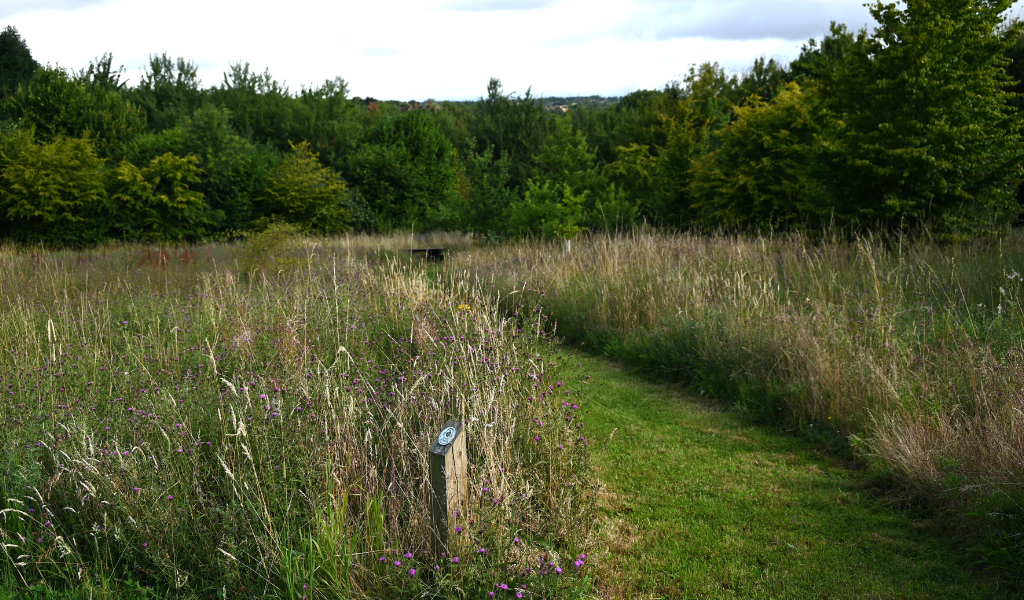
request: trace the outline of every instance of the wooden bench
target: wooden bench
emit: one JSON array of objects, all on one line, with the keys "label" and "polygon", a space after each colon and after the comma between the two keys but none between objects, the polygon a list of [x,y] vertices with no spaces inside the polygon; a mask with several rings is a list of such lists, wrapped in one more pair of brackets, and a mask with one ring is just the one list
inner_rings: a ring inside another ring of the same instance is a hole
[{"label": "wooden bench", "polygon": [[424,258],[428,261],[434,262],[435,261],[443,261],[445,252],[446,252],[447,248],[413,248],[403,250],[415,256]]}]

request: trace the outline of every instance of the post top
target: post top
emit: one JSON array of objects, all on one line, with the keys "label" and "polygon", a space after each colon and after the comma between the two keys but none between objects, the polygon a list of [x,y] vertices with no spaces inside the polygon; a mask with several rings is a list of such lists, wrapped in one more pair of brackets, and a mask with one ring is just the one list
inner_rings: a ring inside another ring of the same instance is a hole
[{"label": "post top", "polygon": [[450,420],[445,423],[437,437],[434,439],[430,449],[430,453],[440,455],[445,455],[451,450],[453,443],[463,431],[463,424],[457,420]]}]

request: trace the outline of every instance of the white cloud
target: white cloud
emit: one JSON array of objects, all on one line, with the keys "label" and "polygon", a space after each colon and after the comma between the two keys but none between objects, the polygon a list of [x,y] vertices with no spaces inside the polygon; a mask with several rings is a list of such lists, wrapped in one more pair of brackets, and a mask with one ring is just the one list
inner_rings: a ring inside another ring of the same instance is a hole
[{"label": "white cloud", "polygon": [[101,4],[109,0],[5,0],[0,6],[0,19],[7,19],[25,13],[49,10],[72,11]]},{"label": "white cloud", "polygon": [[448,4],[441,5],[441,8],[448,8],[456,10],[475,12],[504,11],[514,11],[533,10],[546,7],[553,4],[558,0],[461,0]]},{"label": "white cloud", "polygon": [[15,24],[40,62],[81,69],[93,58],[109,50],[135,80],[152,52],[195,59],[204,85],[218,85],[230,62],[247,61],[258,72],[265,68],[293,89],[341,76],[347,80],[354,95],[393,99],[471,99],[483,95],[489,77],[501,77],[506,90],[524,92],[530,85],[537,95],[617,95],[641,88],[658,88],[685,72],[689,65],[711,60],[737,70],[747,67],[756,56],[794,58],[807,37],[824,35],[830,20],[844,21],[856,29],[866,21],[862,0],[517,0],[395,0],[386,4],[351,0],[343,2],[247,0],[178,0],[172,3],[131,0],[1,0],[0,25]]},{"label": "white cloud", "polygon": [[828,0],[776,0],[772,2],[752,2],[748,0],[688,0],[668,2],[657,1],[641,6],[619,25],[618,31],[623,35],[657,40],[696,37],[731,40],[767,39],[773,38],[805,42],[809,37],[821,35],[831,21],[845,23],[855,30],[873,22],[868,9],[859,3]]}]

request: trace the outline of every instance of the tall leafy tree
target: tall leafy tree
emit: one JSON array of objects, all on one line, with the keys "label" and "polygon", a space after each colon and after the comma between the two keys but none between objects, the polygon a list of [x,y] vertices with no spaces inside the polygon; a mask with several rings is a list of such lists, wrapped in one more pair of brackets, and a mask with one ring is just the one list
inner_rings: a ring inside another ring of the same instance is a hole
[{"label": "tall leafy tree", "polygon": [[403,228],[430,229],[450,220],[451,207],[459,205],[459,182],[461,166],[457,152],[429,114],[422,111],[411,111],[383,121],[369,132],[366,140],[350,160],[347,172],[350,180],[357,185],[378,216],[378,228],[384,230]]},{"label": "tall leafy tree", "polygon": [[511,162],[506,155],[495,157],[493,147],[489,147],[482,152],[471,152],[463,158],[464,172],[469,188],[465,196],[463,206],[459,207],[456,228],[475,233],[493,236],[505,230],[505,218],[509,206],[519,198],[518,191],[511,185]]},{"label": "tall leafy tree", "polygon": [[694,201],[693,208],[706,225],[748,229],[791,228],[809,220],[816,222],[824,205],[820,166],[817,155],[821,150],[822,129],[829,121],[821,112],[814,88],[805,93],[797,83],[790,83],[771,102],[757,101],[736,109],[736,119],[717,133],[718,147],[695,162],[690,190]]},{"label": "tall leafy tree", "polygon": [[15,27],[8,25],[0,34],[0,102],[16,91],[18,87],[27,85],[32,76],[40,66],[32,57],[30,49]]},{"label": "tall leafy tree", "polygon": [[178,156],[195,156],[203,173],[201,181],[192,188],[204,195],[210,214],[211,228],[216,231],[249,229],[252,221],[262,216],[255,204],[265,194],[270,178],[270,172],[280,161],[280,153],[264,144],[256,144],[238,135],[231,126],[230,111],[206,105],[191,115],[182,118],[176,127],[161,132],[141,135],[132,140],[117,157],[126,159],[141,169],[155,158],[168,153]]},{"label": "tall leafy tree", "polygon": [[96,74],[86,71],[79,75],[60,67],[43,67],[38,70],[28,86],[21,87],[9,100],[6,105],[8,115],[26,127],[33,128],[40,141],[49,142],[62,136],[94,139],[96,151],[102,156],[108,156],[146,129],[144,115],[117,89],[119,84],[108,76],[97,78]]},{"label": "tall leafy tree", "polygon": [[230,110],[232,127],[242,136],[257,142],[268,143],[282,151],[289,150],[290,134],[294,127],[296,104],[287,87],[273,78],[268,70],[259,73],[251,69],[248,63],[231,64],[224,76],[221,86],[212,91],[212,97],[217,106]]},{"label": "tall leafy tree", "polygon": [[715,140],[711,134],[725,127],[733,117],[732,109],[740,95],[736,77],[727,75],[716,63],[706,63],[690,70],[683,80],[670,83],[660,92],[645,92],[633,94],[624,99],[626,106],[618,110],[625,115],[616,135],[626,143],[617,147],[615,158],[605,166],[604,173],[617,187],[617,193],[624,194],[628,205],[639,206],[644,216],[656,223],[671,226],[687,225],[692,219],[688,189],[693,161],[703,154]]},{"label": "tall leafy tree", "polygon": [[840,24],[833,21],[830,25],[830,30],[820,41],[813,38],[806,43],[802,45],[800,54],[789,66],[789,73],[791,77],[804,83],[813,80],[818,80],[835,72],[854,47],[857,37],[845,24]]},{"label": "tall leafy tree", "polygon": [[537,152],[537,163],[533,171],[533,179],[540,181],[549,181],[568,185],[578,192],[587,191],[594,195],[602,193],[607,187],[607,182],[598,169],[596,153],[589,145],[583,133],[574,129],[571,117],[562,117],[557,120],[554,130]]},{"label": "tall leafy tree", "polygon": [[122,80],[125,70],[123,66],[113,68],[113,55],[105,52],[103,56],[92,60],[88,66],[78,72],[75,78],[91,88],[109,91],[122,91],[126,89],[126,82]]},{"label": "tall leafy tree", "polygon": [[180,57],[174,60],[166,54],[154,55],[149,56],[149,63],[142,74],[138,86],[130,92],[132,100],[146,113],[151,130],[159,132],[173,127],[184,117],[190,115],[202,105],[204,94],[199,84],[196,62]]},{"label": "tall leafy tree", "polygon": [[294,106],[291,129],[287,133],[288,140],[303,140],[309,142],[312,148],[318,154],[320,162],[339,170],[344,164],[345,157],[354,150],[356,145],[361,138],[365,127],[363,116],[348,99],[348,84],[344,79],[337,77],[315,87],[303,87],[293,102]]},{"label": "tall leafy tree", "polygon": [[1021,115],[1008,108],[1010,78],[1005,74],[1007,39],[997,33],[1010,0],[909,0],[904,4],[875,4],[870,11],[879,24],[871,35],[861,31],[839,64],[820,77],[826,104],[846,126],[833,145],[831,182],[836,216],[865,223],[880,222],[889,225],[930,223],[952,238],[966,237],[981,231],[992,231],[1013,219],[1019,210],[1015,197],[1022,162]]},{"label": "tall leafy tree", "polygon": [[477,143],[477,150],[481,152],[492,146],[495,156],[507,156],[512,166],[512,185],[524,190],[534,165],[535,155],[553,128],[553,117],[529,90],[522,96],[514,98],[503,90],[500,80],[493,78],[488,83],[487,96],[476,103],[469,122],[470,130]]},{"label": "tall leafy tree", "polygon": [[745,96],[739,99],[741,103],[746,102],[749,97],[753,96],[766,100],[773,98],[780,92],[787,82],[791,80],[791,75],[786,65],[774,59],[767,59],[763,56],[756,58],[750,68],[743,73],[738,82],[738,92]]}]

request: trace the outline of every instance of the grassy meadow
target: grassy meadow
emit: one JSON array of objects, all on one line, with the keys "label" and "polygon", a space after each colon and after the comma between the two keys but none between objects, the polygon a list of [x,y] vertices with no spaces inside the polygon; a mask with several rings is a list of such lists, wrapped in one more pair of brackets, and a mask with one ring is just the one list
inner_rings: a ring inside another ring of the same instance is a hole
[{"label": "grassy meadow", "polygon": [[[591,480],[576,391],[539,355],[554,342],[543,332],[543,316],[528,321],[505,318],[494,300],[466,277],[445,288],[430,284],[423,270],[398,261],[391,251],[407,242],[399,239],[294,240],[273,230],[247,244],[171,249],[123,246],[72,253],[5,250],[0,257],[0,372],[4,401],[0,406],[0,528],[4,552],[0,586],[31,597],[316,598],[363,597],[484,597],[497,588],[512,597],[576,597],[588,590],[596,488]],[[456,518],[454,540],[443,557],[431,554],[427,448],[450,417],[466,423],[470,465],[470,509]]]},{"label": "grassy meadow", "polygon": [[560,244],[531,241],[459,253],[456,264],[477,271],[512,303],[506,310],[528,314],[541,307],[557,321],[557,335],[647,372],[685,383],[691,391],[718,399],[759,420],[782,424],[877,468],[892,480],[905,503],[921,503],[949,513],[972,537],[981,562],[1018,574],[1024,557],[1024,233],[967,245],[946,245],[894,236],[810,241],[799,236],[759,237],[634,232],[626,235],[584,237],[574,241],[569,256]]},{"label": "grassy meadow", "polygon": [[[1024,234],[962,247],[889,237],[811,241],[797,236],[755,237],[657,233],[579,236],[570,248],[538,240],[488,244],[449,234],[305,238],[279,226],[241,243],[168,248],[111,244],[83,252],[0,249],[0,534],[4,538],[0,589],[24,598],[628,598],[1015,597],[1024,549],[1024,399]],[[470,456],[470,512],[460,517],[453,547],[441,557],[431,555],[427,447],[443,423],[452,417],[466,423]],[[450,248],[447,261],[427,264],[401,250],[426,246]],[[616,364],[683,388],[647,382]]]}]

